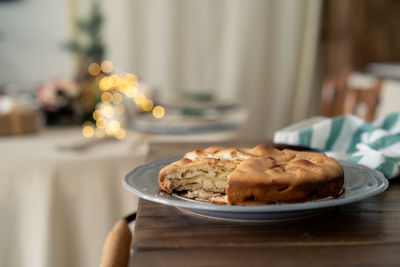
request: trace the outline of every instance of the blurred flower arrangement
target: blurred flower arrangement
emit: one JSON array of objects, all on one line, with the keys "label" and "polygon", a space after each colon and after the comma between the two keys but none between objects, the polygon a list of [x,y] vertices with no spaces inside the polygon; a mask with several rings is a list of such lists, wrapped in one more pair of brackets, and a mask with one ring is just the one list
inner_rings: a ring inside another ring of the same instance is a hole
[{"label": "blurred flower arrangement", "polygon": [[79,123],[82,111],[78,101],[81,91],[79,86],[75,80],[66,78],[58,78],[44,84],[37,89],[36,95],[41,108],[45,112],[46,124],[50,125],[59,124],[68,124]]}]

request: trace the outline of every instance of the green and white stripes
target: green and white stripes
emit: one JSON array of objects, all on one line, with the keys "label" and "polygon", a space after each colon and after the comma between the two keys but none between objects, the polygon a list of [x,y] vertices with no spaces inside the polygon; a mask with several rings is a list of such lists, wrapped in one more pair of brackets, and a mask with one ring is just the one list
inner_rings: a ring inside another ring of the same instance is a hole
[{"label": "green and white stripes", "polygon": [[335,158],[343,159],[362,164],[382,172],[388,178],[392,178],[398,176],[400,171],[400,113],[393,113],[377,120],[370,124],[357,117],[352,115],[348,115],[331,118],[327,118],[319,117],[310,119],[283,129],[275,133],[274,142],[305,146],[322,151]]}]

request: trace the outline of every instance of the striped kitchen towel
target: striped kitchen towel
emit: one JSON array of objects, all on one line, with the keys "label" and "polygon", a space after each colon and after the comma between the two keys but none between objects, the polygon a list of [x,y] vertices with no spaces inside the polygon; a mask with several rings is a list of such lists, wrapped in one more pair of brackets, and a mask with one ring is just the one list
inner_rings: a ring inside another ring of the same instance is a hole
[{"label": "striped kitchen towel", "polygon": [[399,176],[400,170],[400,113],[393,113],[376,120],[371,123],[367,123],[358,117],[351,115],[346,115],[332,118],[320,117],[314,117],[287,127],[276,132],[274,136],[274,142],[283,144],[298,145],[309,147],[323,152],[332,157],[358,163],[382,172],[386,178],[393,178]]}]

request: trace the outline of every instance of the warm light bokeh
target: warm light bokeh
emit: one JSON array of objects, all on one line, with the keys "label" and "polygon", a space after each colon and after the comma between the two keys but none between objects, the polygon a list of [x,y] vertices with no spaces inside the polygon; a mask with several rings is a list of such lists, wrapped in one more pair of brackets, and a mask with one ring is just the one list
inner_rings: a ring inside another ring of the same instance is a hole
[{"label": "warm light bokeh", "polygon": [[112,81],[110,77],[106,76],[104,77],[100,80],[99,85],[100,89],[104,91],[109,90],[112,88]]},{"label": "warm light bokeh", "polygon": [[152,100],[148,99],[145,99],[145,100],[140,106],[142,110],[146,112],[151,111],[154,105]]},{"label": "warm light bokeh", "polygon": [[112,103],[116,105],[117,105],[121,104],[123,99],[121,95],[122,94],[116,93],[115,92],[112,96]]},{"label": "warm light bokeh", "polygon": [[110,73],[113,69],[113,65],[111,61],[106,60],[102,62],[101,65],[101,70],[105,73]]},{"label": "warm light bokeh", "polygon": [[135,97],[138,92],[138,88],[134,86],[132,86],[128,87],[125,91],[125,94],[126,96],[131,98]]},{"label": "warm light bokeh", "polygon": [[153,109],[152,113],[155,118],[162,118],[165,114],[165,109],[161,106],[157,106]]},{"label": "warm light bokeh", "polygon": [[111,105],[106,105],[100,110],[102,111],[102,115],[107,118],[111,118],[114,114],[114,111]]},{"label": "warm light bokeh", "polygon": [[108,92],[104,92],[103,94],[102,92],[101,99],[104,103],[108,103],[113,99],[113,95],[112,94]]},{"label": "warm light bokeh", "polygon": [[90,73],[92,76],[96,76],[96,75],[100,74],[101,70],[101,68],[99,64],[95,63],[91,63],[88,68],[89,75]]},{"label": "warm light bokeh", "polygon": [[110,131],[115,132],[121,127],[119,126],[121,126],[119,121],[113,120],[108,124],[108,127],[107,127]]},{"label": "warm light bokeh", "polygon": [[125,138],[126,134],[126,131],[124,129],[120,128],[116,131],[115,136],[117,139],[121,139]]},{"label": "warm light bokeh", "polygon": [[139,105],[143,104],[146,100],[146,98],[144,94],[142,93],[137,93],[135,97],[134,98],[134,102],[138,105]]},{"label": "warm light bokeh", "polygon": [[94,128],[91,126],[89,125],[87,125],[83,127],[82,132],[83,136],[88,138],[93,136],[94,134]]},{"label": "warm light bokeh", "polygon": [[151,99],[147,98],[143,91],[139,87],[138,78],[135,74],[129,73],[125,73],[121,75],[111,74],[114,67],[111,61],[105,60],[100,65],[96,63],[91,63],[88,68],[88,71],[91,75],[96,76],[96,81],[103,92],[101,93],[100,98],[101,101],[96,105],[96,109],[92,114],[95,124],[91,122],[86,122],[83,124],[82,133],[85,137],[93,137],[102,138],[106,136],[111,136],[122,140],[126,135],[126,131],[123,127],[122,121],[126,108],[123,102],[125,97],[131,98],[136,105],[137,109],[142,112],[152,112],[155,118],[162,118],[165,113],[164,107],[158,106],[154,107],[154,103]]},{"label": "warm light bokeh", "polygon": [[104,129],[105,127],[105,122],[104,118],[99,118],[96,122],[96,127],[100,129]]}]

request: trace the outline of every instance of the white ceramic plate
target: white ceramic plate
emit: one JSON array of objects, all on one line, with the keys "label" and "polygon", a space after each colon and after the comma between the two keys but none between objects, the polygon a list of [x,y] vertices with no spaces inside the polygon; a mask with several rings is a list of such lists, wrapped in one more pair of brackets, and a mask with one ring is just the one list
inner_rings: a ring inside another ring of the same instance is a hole
[{"label": "white ceramic plate", "polygon": [[356,202],[383,192],[388,186],[388,181],[381,173],[361,165],[342,161],[339,161],[343,168],[345,173],[344,192],[337,198],[332,198],[296,204],[277,204],[253,206],[241,206],[219,205],[193,200],[183,198],[176,195],[170,195],[161,190],[158,185],[158,173],[160,169],[174,161],[178,160],[182,157],[175,157],[151,162],[136,168],[131,171],[124,177],[122,182],[125,188],[141,198],[166,205],[178,207],[197,214],[224,219],[243,220],[261,220],[282,219],[307,215],[318,211],[327,208]]}]

